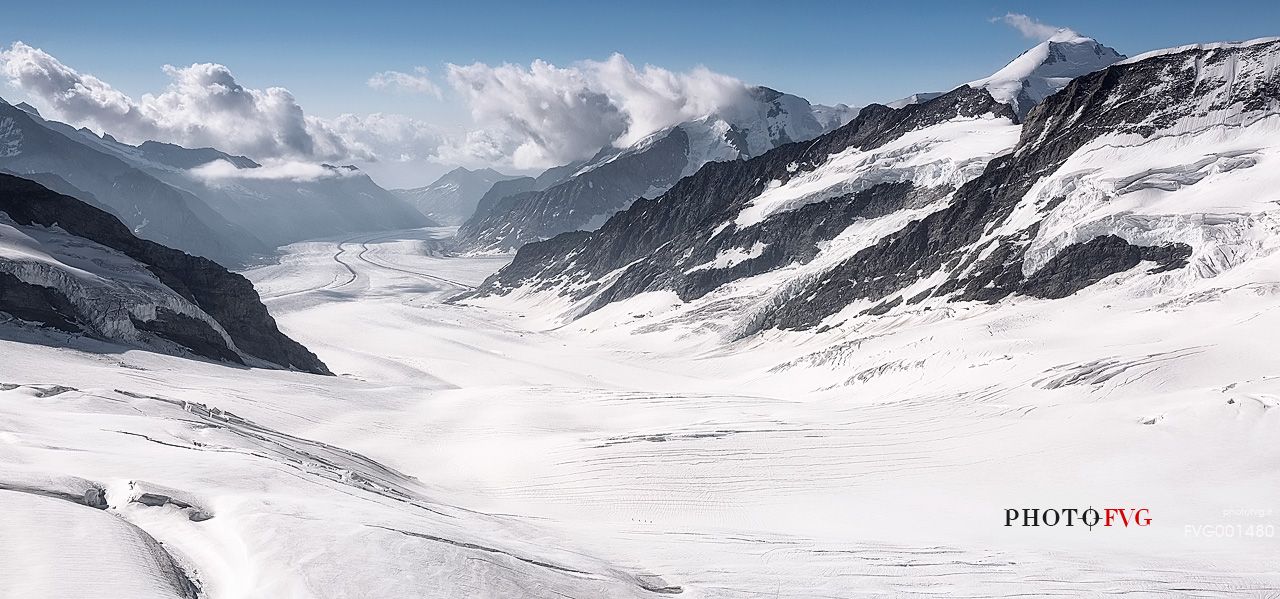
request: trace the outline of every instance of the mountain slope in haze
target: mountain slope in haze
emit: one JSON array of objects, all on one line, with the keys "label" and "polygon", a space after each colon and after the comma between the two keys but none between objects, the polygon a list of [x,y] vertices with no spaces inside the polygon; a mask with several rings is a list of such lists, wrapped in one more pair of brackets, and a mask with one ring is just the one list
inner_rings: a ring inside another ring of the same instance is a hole
[{"label": "mountain slope in haze", "polygon": [[15,319],[70,333],[177,355],[191,354],[241,365],[291,368],[324,375],[330,372],[314,354],[280,332],[251,284],[240,275],[230,273],[215,263],[135,237],[116,217],[71,197],[56,193],[34,182],[14,176],[0,174],[0,311]]},{"label": "mountain slope in haze", "polygon": [[459,229],[458,243],[464,249],[509,250],[528,242],[577,229],[593,229],[638,198],[660,194],[684,176],[692,174],[708,162],[743,159],[758,155],[778,145],[812,138],[848,121],[857,110],[842,105],[836,107],[814,106],[802,98],[763,87],[750,89],[750,101],[655,133],[626,148],[605,147],[562,182],[547,188],[510,195],[478,212]]},{"label": "mountain slope in haze", "polygon": [[434,221],[447,226],[460,225],[473,215],[481,198],[498,182],[528,178],[503,174],[490,168],[471,170],[459,167],[443,175],[428,186],[410,189],[396,189],[392,192],[415,207],[420,212]]},{"label": "mountain slope in haze", "polygon": [[541,191],[559,183],[572,176],[585,165],[587,161],[579,161],[547,169],[536,177],[523,176],[495,182],[484,194],[478,202],[472,216],[466,220],[485,218],[501,200],[523,193]]},{"label": "mountain slope in haze", "polygon": [[198,197],[163,182],[100,147],[87,143],[82,133],[66,125],[62,131],[53,129],[30,108],[24,109],[0,101],[0,169],[34,177],[55,176],[67,185],[62,191],[80,190],[86,194],[85,200],[107,208],[141,237],[227,264],[238,264],[269,249],[251,234],[219,214]]},{"label": "mountain slope in haze", "polygon": [[0,169],[33,176],[46,171],[57,175],[93,198],[80,198],[107,206],[141,236],[231,265],[245,264],[281,245],[303,240],[358,232],[419,227],[435,224],[354,167],[321,166],[302,174],[273,173],[248,157],[230,155],[213,148],[189,148],[150,140],[134,147],[111,137],[39,117],[37,111],[0,104],[0,130],[0,162]]},{"label": "mountain slope in haze", "polygon": [[[113,155],[157,179],[199,198],[220,216],[251,234],[270,249],[297,241],[360,232],[412,228],[436,225],[354,166],[319,165],[318,171],[293,175],[286,173],[267,173],[267,168],[244,156],[233,156],[212,148],[187,148],[173,144],[150,141],[134,146],[119,142],[108,135],[97,136],[91,130],[74,131],[85,142]],[[71,128],[63,123],[45,121],[52,128]]]},{"label": "mountain slope in haze", "polygon": [[766,329],[836,328],[846,322],[959,301],[997,302],[1014,295],[1051,299],[1065,297],[1121,274],[1134,295],[1191,293],[1201,282],[1275,255],[1280,242],[1272,191],[1280,184],[1280,142],[1280,39],[1191,47],[1139,57],[1078,78],[1031,110],[1020,128],[1011,109],[983,90],[966,86],[926,102],[897,109],[869,106],[853,122],[811,143],[786,145],[749,162],[713,164],[656,199],[640,201],[593,233],[571,233],[521,248],[511,264],[485,282],[477,295],[546,291],[568,299],[568,318],[651,292],[674,292],[690,316],[700,310],[731,315],[723,331],[732,338]]}]

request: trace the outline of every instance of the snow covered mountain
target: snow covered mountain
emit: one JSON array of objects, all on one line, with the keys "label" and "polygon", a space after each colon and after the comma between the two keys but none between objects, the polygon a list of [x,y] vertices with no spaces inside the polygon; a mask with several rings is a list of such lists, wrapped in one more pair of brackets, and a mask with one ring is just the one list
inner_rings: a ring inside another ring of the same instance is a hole
[{"label": "snow covered mountain", "polygon": [[460,167],[445,174],[428,186],[410,189],[396,189],[390,191],[415,207],[423,214],[434,221],[447,226],[460,225],[473,215],[480,200],[497,182],[524,178],[518,176],[506,175],[489,168],[470,170]]},{"label": "snow covered mountain", "polygon": [[1013,106],[1019,118],[1023,118],[1036,104],[1064,87],[1076,77],[1102,69],[1125,58],[1113,49],[1100,44],[1095,40],[1064,29],[1049,39],[1028,50],[991,76],[968,83],[970,87],[987,89],[998,101]]},{"label": "snow covered mountain", "polygon": [[750,102],[655,133],[626,148],[605,147],[562,182],[545,189],[510,195],[489,209],[478,213],[460,228],[457,242],[466,249],[505,250],[574,229],[593,229],[638,198],[657,196],[683,177],[691,175],[708,162],[745,159],[790,142],[810,139],[847,122],[857,111],[847,106],[814,106],[802,98],[758,86],[750,91]]},{"label": "snow covered mountain", "polygon": [[282,334],[248,281],[207,259],[196,257],[135,237],[118,219],[104,211],[20,177],[0,174],[0,310],[11,324],[15,320],[114,343],[177,355],[191,355],[243,365],[292,368],[327,375],[327,367],[304,347]]},{"label": "snow covered mountain", "polygon": [[[1073,78],[1099,70],[1124,59],[1123,55],[1091,38],[1083,36],[1069,30],[1062,30],[1047,40],[1027,50],[991,76],[968,83],[969,87],[987,89],[995,99],[1013,107],[1019,119],[1025,118],[1030,109],[1045,98],[1066,86]],[[915,94],[886,104],[893,109],[930,100],[942,94],[940,91]]]},{"label": "snow covered mountain", "polygon": [[[751,158],[782,144],[810,139],[849,122],[859,110],[845,106],[830,107],[811,105],[801,98],[761,87],[753,89],[753,102],[728,114],[714,114],[657,133],[626,149],[605,148],[561,187],[554,187],[537,194],[513,195],[496,210],[476,215],[459,230],[459,244],[467,249],[510,249],[569,230],[595,230],[610,216],[640,197],[654,197],[707,163]],[[986,89],[998,101],[1013,107],[1016,120],[1022,120],[1034,105],[1066,85],[1074,77],[1093,72],[1123,59],[1122,55],[1092,39],[1065,30],[1030,49],[991,76],[968,84],[971,88]],[[892,109],[936,99],[942,92],[918,93],[887,104]],[[583,175],[608,164],[610,168],[588,179]]]},{"label": "snow covered mountain", "polygon": [[1278,240],[1273,190],[1279,169],[1265,167],[1280,154],[1275,133],[1280,124],[1280,41],[1269,39],[1249,43],[1186,47],[1138,57],[1076,79],[1031,112],[1020,128],[1010,107],[995,100],[987,89],[965,86],[931,100],[897,109],[869,106],[853,122],[810,143],[786,145],[749,161],[711,165],[656,199],[640,201],[593,233],[571,233],[521,248],[512,264],[487,280],[477,295],[549,292],[567,299],[566,317],[577,317],[613,303],[653,292],[675,292],[685,315],[720,305],[721,333],[732,339],[766,329],[824,329],[879,316],[944,306],[951,301],[995,302],[1013,296],[1063,298],[1102,281],[1122,280],[1134,295],[1160,294],[1182,302],[1204,282],[1272,256]]}]

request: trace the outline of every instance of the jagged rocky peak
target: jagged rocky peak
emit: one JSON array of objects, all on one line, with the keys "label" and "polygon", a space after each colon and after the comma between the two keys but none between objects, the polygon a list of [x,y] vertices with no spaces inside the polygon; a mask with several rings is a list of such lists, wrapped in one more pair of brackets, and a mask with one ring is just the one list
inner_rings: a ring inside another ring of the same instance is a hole
[{"label": "jagged rocky peak", "polygon": [[[922,103],[893,108],[872,104],[845,126],[806,144],[787,144],[749,161],[711,164],[655,200],[640,201],[593,232],[568,234],[521,248],[512,263],[483,284],[476,295],[504,294],[516,289],[562,294],[571,298],[573,318],[649,291],[673,291],[685,302],[713,301],[744,306],[725,327],[734,336],[771,328],[792,329],[839,326],[848,320],[957,301],[999,302],[1015,294],[1048,299],[1070,296],[1122,272],[1132,294],[1172,293],[1268,253],[1250,240],[1275,237],[1273,219],[1257,217],[1273,205],[1262,200],[1280,183],[1280,165],[1269,165],[1280,131],[1280,39],[1238,44],[1187,47],[1145,55],[1077,77],[1029,112],[1020,128],[1011,107],[994,98],[989,87],[963,87]],[[1049,43],[1088,46],[1075,38]],[[1231,189],[1230,197],[1208,191]]]},{"label": "jagged rocky peak", "polygon": [[113,215],[23,178],[0,174],[0,310],[13,320],[124,345],[251,366],[295,369],[317,374],[330,374],[327,368],[312,352],[280,332],[250,282],[213,262],[137,238]]}]

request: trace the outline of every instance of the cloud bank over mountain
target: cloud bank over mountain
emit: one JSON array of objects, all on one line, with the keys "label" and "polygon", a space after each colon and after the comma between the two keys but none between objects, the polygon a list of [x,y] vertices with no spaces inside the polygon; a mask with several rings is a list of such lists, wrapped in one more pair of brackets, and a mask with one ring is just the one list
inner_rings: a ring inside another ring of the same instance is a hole
[{"label": "cloud bank over mountain", "polygon": [[747,85],[735,78],[698,67],[682,74],[651,65],[638,67],[616,52],[605,61],[581,61],[565,68],[537,59],[527,67],[510,64],[492,66],[481,63],[448,66],[448,83],[466,100],[478,128],[442,149],[443,154],[460,162],[507,160],[516,168],[543,168],[587,157],[606,145],[626,146],[669,126],[748,102]]},{"label": "cloud bank over mountain", "polygon": [[166,65],[162,68],[171,81],[162,92],[134,98],[95,76],[79,72],[45,51],[18,41],[0,53],[0,74],[8,83],[48,109],[54,117],[135,143],[152,139],[192,147],[212,147],[262,160],[361,161],[429,159],[443,139],[436,127],[405,116],[376,113],[364,115],[345,114],[331,120],[308,115],[290,91],[280,86],[254,90],[239,83],[229,68],[217,63],[198,63],[183,67]]},{"label": "cloud bank over mountain", "polygon": [[[239,83],[229,67],[214,62],[162,67],[170,81],[163,91],[133,97],[101,79],[68,66],[49,53],[20,41],[0,51],[0,77],[57,118],[132,142],[158,140],[193,147],[209,146],[261,160],[387,163],[431,163],[505,167],[520,170],[540,169],[588,157],[606,145],[626,146],[667,127],[719,111],[729,111],[748,102],[748,86],[741,80],[700,67],[681,73],[651,65],[637,66],[618,53],[603,61],[583,60],[564,67],[537,59],[529,65],[449,64],[445,78],[455,97],[467,106],[474,123],[451,131],[406,115],[389,113],[347,113],[329,119],[307,114],[298,99],[285,87],[251,88]],[[426,68],[418,67],[411,73],[391,70],[375,73],[365,83],[375,89],[440,97],[445,93]]]}]

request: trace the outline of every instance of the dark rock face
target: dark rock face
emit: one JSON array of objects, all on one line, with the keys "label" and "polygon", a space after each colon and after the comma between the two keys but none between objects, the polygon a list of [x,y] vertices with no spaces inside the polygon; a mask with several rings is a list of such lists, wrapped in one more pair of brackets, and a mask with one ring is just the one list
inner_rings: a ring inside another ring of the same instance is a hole
[{"label": "dark rock face", "polygon": [[732,161],[750,158],[787,143],[814,138],[840,125],[857,112],[845,105],[829,106],[813,105],[803,98],[764,87],[751,87],[742,102],[658,132],[625,149],[606,147],[584,163],[555,168],[539,177],[539,182],[549,175],[560,175],[564,182],[554,185],[521,183],[532,188],[517,192],[514,186],[481,202],[474,217],[459,230],[458,241],[462,249],[511,249],[567,231],[597,229],[609,217],[631,205],[638,198],[660,195],[684,175],[692,172],[708,161]]},{"label": "dark rock face", "polygon": [[[666,188],[677,181],[688,160],[689,140],[685,132],[677,127],[668,132],[664,137],[641,151],[631,152],[604,162],[591,170],[543,190],[515,194],[498,200],[486,210],[483,202],[477,206],[476,214],[459,229],[458,242],[462,247],[511,249],[565,232],[591,226],[593,220],[599,220],[625,208],[651,188]],[[592,161],[603,161],[605,157],[598,157]]]},{"label": "dark rock face", "polygon": [[160,307],[154,319],[146,321],[132,319],[136,328],[149,332],[187,348],[197,355],[207,358],[239,364],[243,364],[243,360],[227,346],[221,336],[204,321]]},{"label": "dark rock face", "polygon": [[[220,324],[242,352],[281,366],[318,374],[331,374],[322,362],[304,347],[281,333],[249,281],[242,276],[230,272],[208,259],[193,256],[136,237],[114,216],[70,197],[53,192],[31,181],[0,173],[0,209],[19,225],[57,226],[69,233],[116,250],[143,264],[165,285],[197,306]],[[212,330],[200,330],[176,315],[162,315],[147,325],[202,355],[224,359],[225,343],[219,350]],[[63,313],[69,303],[46,295],[44,303],[31,301],[28,309],[61,315],[66,322],[73,323],[78,320]],[[15,286],[20,294],[34,293]],[[5,284],[4,293],[15,293]]]},{"label": "dark rock face", "polygon": [[1170,244],[1162,246],[1136,246],[1115,235],[1098,236],[1086,243],[1077,243],[1065,248],[1020,285],[1019,293],[1039,298],[1056,299],[1066,297],[1111,275],[1132,269],[1144,260],[1158,263],[1152,272],[1161,272],[1186,266],[1186,260],[1191,254],[1192,248],[1185,244]]},{"label": "dark rock face", "polygon": [[6,272],[0,272],[0,311],[22,320],[71,333],[79,332],[84,329],[77,321],[77,311],[68,299],[56,289],[27,283]]},{"label": "dark rock face", "polygon": [[[1004,223],[1031,187],[1083,146],[1103,134],[1124,133],[1148,137],[1197,109],[1197,99],[1230,84],[1229,103],[1242,102],[1246,110],[1261,110],[1280,101],[1280,71],[1246,81],[1222,82],[1201,80],[1196,66],[1243,56],[1266,56],[1277,52],[1278,42],[1216,50],[1195,49],[1114,66],[1078,78],[1029,112],[1014,153],[992,160],[981,175],[961,186],[945,208],[910,223],[851,256],[815,280],[799,281],[754,328],[809,329],[859,299],[873,302],[872,314],[931,297],[994,302],[1016,293],[1048,298],[1065,297],[1111,274],[1132,268],[1142,261],[1156,261],[1163,270],[1182,267],[1191,250],[1183,244],[1146,248],[1106,237],[1075,245],[1029,278],[1022,275],[1023,256],[1039,225],[995,238],[984,237],[997,224]],[[500,294],[522,285],[547,288],[564,283],[577,283],[580,297],[596,296],[588,310],[647,291],[670,288],[686,299],[697,297],[725,282],[813,258],[816,242],[831,238],[855,219],[911,206],[952,190],[913,189],[908,185],[883,185],[774,216],[744,230],[717,227],[729,221],[774,179],[786,183],[795,173],[811,171],[835,153],[847,148],[872,149],[913,130],[961,116],[989,114],[1016,118],[1009,106],[996,103],[986,91],[963,87],[926,102],[895,109],[872,105],[848,124],[813,141],[782,146],[750,161],[708,164],[655,200],[640,200],[592,234],[577,233],[522,247],[510,265],[487,280],[475,294]],[[758,241],[769,244],[759,256],[713,272],[688,269],[726,249],[746,250]],[[939,285],[907,299],[900,291],[939,270],[947,275]],[[619,275],[603,281],[605,275],[621,270]]]},{"label": "dark rock face", "polygon": [[83,497],[83,504],[89,507],[102,510],[108,509],[109,505],[106,499],[105,492],[102,488],[92,487],[85,490]]}]

